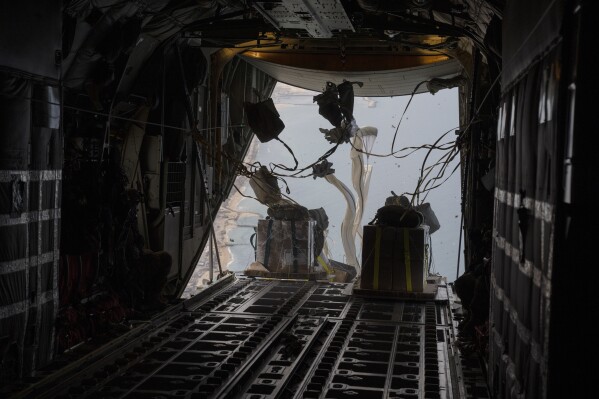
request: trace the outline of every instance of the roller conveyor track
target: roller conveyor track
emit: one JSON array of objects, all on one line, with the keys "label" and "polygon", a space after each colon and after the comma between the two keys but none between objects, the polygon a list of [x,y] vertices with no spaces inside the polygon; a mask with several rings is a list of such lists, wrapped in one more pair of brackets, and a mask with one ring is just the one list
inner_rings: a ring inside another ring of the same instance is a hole
[{"label": "roller conveyor track", "polygon": [[50,375],[21,393],[21,397],[108,398],[237,398],[254,399],[277,398],[424,398],[487,398],[486,387],[477,359],[463,359],[455,345],[455,323],[451,309],[455,307],[451,287],[442,285],[435,301],[413,302],[359,298],[351,295],[351,284],[277,280],[254,280],[241,277],[229,280],[169,311],[137,331],[133,331],[117,344],[103,348],[67,368]]}]

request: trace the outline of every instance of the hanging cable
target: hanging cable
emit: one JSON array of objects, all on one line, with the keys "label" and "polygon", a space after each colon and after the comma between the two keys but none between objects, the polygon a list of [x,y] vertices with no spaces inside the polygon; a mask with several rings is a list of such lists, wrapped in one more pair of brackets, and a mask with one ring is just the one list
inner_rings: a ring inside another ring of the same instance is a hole
[{"label": "hanging cable", "polygon": [[408,101],[401,116],[396,128],[393,138],[391,148],[391,153],[395,152],[394,151],[395,142],[398,134],[399,128],[408,109],[416,93],[422,84],[427,83],[428,79],[417,84],[413,91],[412,92]]},{"label": "hanging cable", "polygon": [[294,162],[295,163],[293,168],[286,167],[285,165],[279,164],[275,164],[271,163],[272,166],[270,170],[272,174],[277,168],[282,169],[288,171],[293,171],[297,170],[298,165],[298,161],[294,153],[290,147],[282,140],[278,137],[275,137],[275,140],[279,141],[282,145],[286,148],[293,158]]},{"label": "hanging cable", "polygon": [[460,265],[461,255],[462,237],[463,231],[464,217],[464,213],[462,212],[461,220],[460,225],[459,244],[458,245],[458,254],[456,272],[456,281],[459,277]]}]

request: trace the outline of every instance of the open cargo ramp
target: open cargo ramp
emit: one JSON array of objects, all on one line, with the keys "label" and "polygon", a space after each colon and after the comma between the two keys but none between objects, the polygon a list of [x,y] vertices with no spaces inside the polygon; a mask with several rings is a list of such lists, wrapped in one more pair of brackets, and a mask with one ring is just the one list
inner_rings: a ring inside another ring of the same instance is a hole
[{"label": "open cargo ramp", "polygon": [[482,370],[476,358],[463,359],[455,345],[456,323],[454,315],[460,313],[451,286],[441,284],[435,300],[414,302],[395,300],[362,299],[351,295],[352,284],[303,281],[235,278],[231,275],[209,289],[133,330],[122,338],[53,374],[21,393],[20,397],[135,398],[413,398],[488,398]]}]

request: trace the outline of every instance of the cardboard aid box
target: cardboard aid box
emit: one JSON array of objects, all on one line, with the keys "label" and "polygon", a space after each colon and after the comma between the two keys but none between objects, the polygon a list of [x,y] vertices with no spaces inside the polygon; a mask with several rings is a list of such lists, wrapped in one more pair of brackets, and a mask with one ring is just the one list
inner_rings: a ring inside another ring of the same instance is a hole
[{"label": "cardboard aid box", "polygon": [[286,273],[310,273],[313,269],[314,258],[313,251],[314,245],[313,232],[315,221],[311,220],[301,221],[287,221],[270,219],[258,220],[257,236],[256,261],[261,263],[270,272],[277,273],[281,272]]},{"label": "cardboard aid box", "polygon": [[367,289],[404,292],[423,292],[426,282],[428,263],[427,247],[428,241],[428,225],[415,228],[403,228],[387,226],[366,225],[363,232],[362,268],[360,288]]}]

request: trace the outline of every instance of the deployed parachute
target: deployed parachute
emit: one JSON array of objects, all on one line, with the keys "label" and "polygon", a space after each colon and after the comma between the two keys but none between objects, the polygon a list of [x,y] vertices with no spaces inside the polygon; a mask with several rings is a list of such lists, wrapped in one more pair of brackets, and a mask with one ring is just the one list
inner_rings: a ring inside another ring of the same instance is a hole
[{"label": "deployed parachute", "polygon": [[353,233],[353,227],[356,214],[356,201],[350,189],[339,180],[338,180],[334,174],[329,174],[324,177],[328,182],[337,188],[343,195],[347,204],[345,215],[341,227],[341,233],[342,241],[346,257],[346,263],[357,268],[360,266],[356,254],[355,237]]},{"label": "deployed parachute", "polygon": [[367,126],[360,128],[361,132],[358,133],[360,138],[362,142],[362,149],[365,153],[367,161],[369,159],[369,155],[372,151],[378,132],[377,128],[369,126]]},{"label": "deployed parachute", "polygon": [[352,82],[344,80],[342,84],[336,85],[331,82],[327,82],[325,90],[320,94],[313,97],[313,102],[317,102],[319,109],[319,114],[329,121],[336,128],[340,128],[344,120],[348,122],[353,121],[354,96],[353,85],[356,84],[362,87],[363,82]]},{"label": "deployed parachute", "polygon": [[279,187],[278,186],[277,179],[265,166],[261,166],[251,178],[249,183],[255,194],[259,202],[269,206],[281,202],[283,198]]},{"label": "deployed parachute", "polygon": [[[359,267],[356,252],[355,240],[360,231],[364,209],[367,200],[372,166],[368,164],[368,154],[372,149],[378,130],[373,127],[358,128],[353,114],[354,108],[354,98],[353,85],[357,84],[362,87],[362,82],[352,82],[344,80],[341,84],[337,85],[328,81],[322,94],[315,96],[313,100],[319,104],[319,113],[329,121],[336,128],[330,129],[319,129],[330,143],[338,144],[351,141],[352,145],[350,156],[352,163],[352,185],[357,194],[357,199],[347,186],[338,180],[334,175],[334,170],[330,169],[331,164],[323,164],[314,166],[314,176],[323,177],[343,194],[348,205],[342,225],[341,230],[342,239],[347,263],[355,267]],[[367,153],[365,158],[363,152]]]},{"label": "deployed parachute", "polygon": [[265,143],[277,137],[285,127],[284,123],[280,118],[280,116],[274,105],[273,100],[270,98],[264,101],[256,103],[244,102],[244,108],[249,126],[261,142]]},{"label": "deployed parachute", "polygon": [[[378,132],[376,128],[368,126],[358,129],[352,144],[352,149],[350,153],[350,157],[352,161],[352,183],[354,188],[357,193],[357,199],[356,214],[353,223],[352,234],[355,239],[356,235],[361,236],[361,231],[360,231],[364,210],[368,196],[370,179],[372,172],[372,165],[368,165],[368,153],[371,151]],[[367,153],[365,158],[362,150]]]}]

